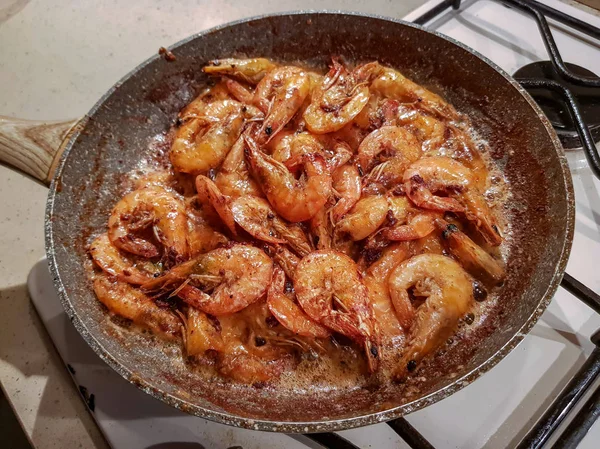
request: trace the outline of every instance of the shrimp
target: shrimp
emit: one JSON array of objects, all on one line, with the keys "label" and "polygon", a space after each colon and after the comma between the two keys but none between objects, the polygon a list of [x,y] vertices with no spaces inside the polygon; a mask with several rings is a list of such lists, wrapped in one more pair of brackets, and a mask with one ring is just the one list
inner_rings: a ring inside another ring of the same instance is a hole
[{"label": "shrimp", "polygon": [[225,100],[212,103],[206,106],[201,116],[191,118],[178,129],[169,154],[171,162],[177,171],[193,174],[204,173],[211,169],[218,167],[223,161],[229,151],[240,135],[245,120],[243,104],[233,100]]},{"label": "shrimp", "polygon": [[[456,330],[460,318],[468,311],[473,299],[473,281],[458,263],[449,257],[430,254],[421,254],[413,257],[399,264],[390,275],[389,280],[390,293],[398,319],[405,330],[409,332],[408,344],[403,357],[396,377],[403,377],[408,369],[413,369],[409,364],[413,366],[444,343]],[[425,297],[425,302],[415,309],[409,297],[411,286],[416,297]]]},{"label": "shrimp", "polygon": [[367,288],[370,300],[373,306],[374,316],[379,326],[383,342],[394,344],[399,343],[403,338],[405,333],[400,323],[395,314],[393,305],[390,296],[388,285],[389,276],[396,266],[408,258],[412,252],[408,242],[400,242],[389,246],[383,250],[383,253],[379,259],[369,266],[364,277],[364,282]]},{"label": "shrimp", "polygon": [[178,117],[178,123],[184,123],[190,119],[199,117],[204,115],[204,112],[208,104],[218,101],[226,100],[230,99],[229,93],[225,83],[221,82],[212,87],[204,89],[197,97],[179,112]]},{"label": "shrimp", "polygon": [[379,75],[372,81],[371,86],[372,91],[388,98],[398,100],[404,102],[415,103],[418,107],[438,116],[444,119],[455,120],[460,118],[458,112],[438,95],[417,84],[405,77],[399,72],[390,68],[382,68]]},{"label": "shrimp", "polygon": [[314,215],[310,221],[310,229],[316,249],[332,249],[332,223],[326,209],[326,205]]},{"label": "shrimp", "polygon": [[304,337],[321,338],[328,338],[332,333],[325,327],[312,320],[297,304],[284,293],[285,289],[285,272],[281,269],[276,267],[273,274],[273,278],[269,287],[267,297],[267,304],[269,309],[281,325],[294,333]]},{"label": "shrimp", "polygon": [[272,148],[271,156],[278,161],[283,163],[292,172],[297,173],[302,167],[302,160],[303,156],[311,154],[321,154],[325,157],[327,164],[328,170],[331,174],[338,168],[348,162],[353,157],[353,152],[349,145],[344,141],[326,136],[321,136],[315,137],[309,133],[303,132],[298,134],[284,131],[282,136]]},{"label": "shrimp", "polygon": [[216,362],[217,369],[222,373],[238,381],[249,384],[257,382],[265,382],[281,374],[290,360],[287,350],[279,346],[270,340],[279,341],[278,332],[258,323],[265,323],[266,319],[270,314],[265,302],[258,302],[237,313],[215,317],[210,317],[203,312],[193,307],[188,307],[186,331],[186,351],[188,356],[193,357],[201,362],[205,360],[209,363]]},{"label": "shrimp", "polygon": [[478,277],[486,277],[490,279],[495,283],[501,282],[505,278],[505,273],[504,269],[500,263],[473,241],[456,226],[438,218],[435,223],[441,233],[443,239],[451,253],[459,260],[466,270]]},{"label": "shrimp", "polygon": [[274,146],[271,156],[276,160],[284,164],[291,172],[296,173],[302,170],[302,160],[304,156],[314,154],[321,154],[323,151],[323,147],[317,139],[309,133],[291,134],[286,133],[284,137],[278,141],[277,145]]},{"label": "shrimp", "polygon": [[392,197],[390,200],[391,210],[393,214],[392,225],[381,230],[382,237],[386,240],[399,241],[416,240],[427,236],[435,230],[435,225],[434,220],[442,214],[431,211],[426,211],[412,207],[411,204],[406,197]]},{"label": "shrimp", "polygon": [[356,166],[350,164],[346,164],[334,171],[332,175],[332,185],[334,193],[338,199],[336,203],[330,211],[332,223],[337,223],[347,213],[351,210],[360,199],[362,187],[360,175]]},{"label": "shrimp", "polygon": [[187,210],[188,222],[188,232],[187,236],[190,250],[190,257],[193,258],[199,255],[212,250],[227,243],[228,241],[227,237],[212,228],[201,211],[188,204]]},{"label": "shrimp", "polygon": [[255,58],[243,59],[228,58],[224,59],[218,59],[210,61],[202,70],[209,75],[226,75],[234,77],[252,85],[256,85],[271,71],[277,67],[273,62],[265,58]]},{"label": "shrimp", "polygon": [[[475,187],[472,174],[470,170],[458,162],[446,157],[428,157],[420,160],[411,165],[404,174],[404,184],[406,193],[413,203],[420,207],[440,211],[463,212],[469,221],[473,221],[475,225],[487,241],[493,245],[499,245],[502,241],[495,218],[480,191]],[[450,195],[448,197],[434,196],[437,191]]]},{"label": "shrimp", "polygon": [[222,165],[215,178],[215,184],[223,194],[235,199],[239,197],[248,195],[262,197],[263,193],[258,185],[251,176],[247,167],[244,155],[244,142],[243,137],[239,137],[224,160]]},{"label": "shrimp", "polygon": [[286,66],[277,68],[268,73],[260,82],[255,90],[254,104],[266,115],[261,128],[257,133],[256,140],[259,145],[267,143],[290,121],[303,104],[310,91],[310,82],[307,72],[297,67]]},{"label": "shrimp", "polygon": [[326,203],[331,193],[331,177],[327,172],[323,157],[318,154],[311,154],[302,156],[306,178],[297,180],[289,170],[282,164],[260,151],[257,144],[252,138],[245,136],[246,146],[246,156],[250,164],[251,171],[260,183],[269,201],[277,213],[290,222],[298,222],[305,221],[313,217]]},{"label": "shrimp", "polygon": [[120,281],[113,277],[101,273],[95,275],[93,283],[94,292],[101,303],[112,313],[120,316],[150,330],[154,333],[170,339],[174,338],[181,333],[181,321],[167,309],[160,308],[155,302],[138,289],[125,282]]},{"label": "shrimp", "polygon": [[266,200],[256,197],[246,196],[236,199],[231,205],[231,212],[236,223],[247,232],[254,237],[263,241],[276,244],[281,243],[287,244],[297,253],[301,256],[308,254],[312,249],[310,244],[304,232],[299,225],[287,223],[278,216]]},{"label": "shrimp", "polygon": [[217,328],[205,313],[193,307],[189,307],[187,311],[186,334],[185,343],[187,357],[201,356],[205,355],[206,351],[222,351],[224,348],[224,343]]},{"label": "shrimp", "polygon": [[219,248],[202,255],[195,259],[175,267],[163,275],[142,285],[142,289],[149,291],[159,289],[166,290],[178,283],[175,293],[188,304],[204,312],[215,316],[234,313],[243,309],[256,301],[264,295],[271,278],[273,265],[271,258],[258,248],[243,244],[233,244],[226,248]]},{"label": "shrimp", "polygon": [[380,128],[367,135],[358,148],[358,153],[357,157],[358,163],[364,173],[368,173],[377,164],[393,158],[401,158],[409,164],[420,158],[420,149],[416,139],[412,133],[403,128],[388,125]]},{"label": "shrimp", "polygon": [[198,198],[201,203],[206,205],[210,205],[214,208],[218,215],[226,226],[232,232],[233,236],[237,235],[237,230],[235,226],[235,221],[231,209],[231,198],[225,195],[223,195],[215,183],[208,178],[200,174],[196,179],[196,188],[198,192]]},{"label": "shrimp", "polygon": [[361,198],[354,206],[341,220],[337,222],[335,229],[336,234],[348,234],[353,241],[362,240],[376,231],[385,221],[390,208],[388,200],[385,196],[369,196]]},{"label": "shrimp", "polygon": [[378,327],[373,315],[373,309],[369,299],[367,289],[363,283],[357,267],[353,260],[341,253],[330,250],[321,250],[312,253],[302,259],[298,266],[294,280],[294,286],[298,301],[300,305],[310,318],[327,327],[352,339],[364,348],[370,372],[376,371],[380,357],[380,340]]},{"label": "shrimp", "polygon": [[417,140],[411,132],[397,126],[384,126],[370,133],[359,145],[357,158],[358,164],[363,173],[368,173],[365,180],[366,184],[373,182],[382,184],[386,188],[390,188],[402,181],[402,176],[406,168],[412,163],[418,160],[421,155],[421,149]]},{"label": "shrimp", "polygon": [[139,269],[136,265],[119,252],[118,248],[112,244],[106,233],[103,233],[94,240],[89,248],[90,254],[96,264],[104,271],[108,274],[116,277],[120,281],[126,282],[130,284],[141,285],[152,278],[152,274]]},{"label": "shrimp", "polygon": [[177,263],[187,259],[189,252],[186,234],[187,222],[184,203],[173,193],[161,187],[154,186],[136,190],[124,196],[114,207],[108,222],[108,235],[111,241],[117,248],[143,257],[150,258],[158,256],[160,252],[155,243],[137,234],[141,230],[152,227],[154,236],[164,247],[163,257],[168,264]]},{"label": "shrimp", "polygon": [[369,90],[368,83],[362,82],[334,58],[330,70],[324,79],[320,87],[313,91],[311,102],[305,111],[303,116],[309,131],[315,134],[323,134],[338,131],[353,120],[361,111],[369,101]]},{"label": "shrimp", "polygon": [[293,279],[298,265],[300,261],[300,258],[286,247],[281,245],[266,244],[266,251],[272,258],[283,270],[288,277],[288,278]]}]

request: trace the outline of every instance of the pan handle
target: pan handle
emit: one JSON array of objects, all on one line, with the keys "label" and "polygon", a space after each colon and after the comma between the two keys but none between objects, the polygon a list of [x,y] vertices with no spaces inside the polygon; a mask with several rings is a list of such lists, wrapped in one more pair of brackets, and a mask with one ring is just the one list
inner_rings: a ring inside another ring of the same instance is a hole
[{"label": "pan handle", "polygon": [[59,121],[50,122],[44,121],[33,121],[0,116],[0,162],[17,169],[40,181],[45,185],[49,185],[61,155],[70,136],[77,128],[81,120]]}]

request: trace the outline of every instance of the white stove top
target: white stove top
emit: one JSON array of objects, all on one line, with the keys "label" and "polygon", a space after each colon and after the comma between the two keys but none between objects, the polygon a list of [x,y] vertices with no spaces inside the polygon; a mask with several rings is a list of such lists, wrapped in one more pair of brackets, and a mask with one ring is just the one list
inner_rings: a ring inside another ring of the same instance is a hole
[{"label": "white stove top", "polygon": [[[494,448],[514,446],[540,416],[555,396],[582,364],[593,348],[589,336],[600,327],[600,317],[564,290],[560,288],[553,301],[538,323],[518,347],[493,369],[469,386],[448,398],[406,418],[437,448]],[[127,383],[102,362],[82,340],[70,323],[56,297],[44,262],[39,262],[30,275],[29,286],[33,301],[64,361],[76,371],[73,376],[76,384],[86,386],[89,394],[94,394],[94,416],[111,445],[116,448],[158,448],[223,449],[236,445],[251,449],[318,447],[301,436],[293,437],[236,429],[185,415],[151,398]],[[491,0],[465,0],[458,12],[447,11],[426,26],[466,43],[510,73],[530,62],[549,59],[533,18]],[[596,263],[600,254],[600,183],[582,163],[582,152],[575,152],[568,155],[572,165],[577,211],[575,237],[567,272],[595,291],[600,291],[600,277]],[[600,44],[550,22],[558,45],[566,62],[576,63],[600,75]],[[361,448],[408,448],[386,424],[339,433]],[[600,27],[600,18],[555,0],[543,0],[546,4]],[[596,448],[600,437],[600,421],[581,443],[580,448]],[[405,18],[412,21],[440,1],[432,0]]]}]

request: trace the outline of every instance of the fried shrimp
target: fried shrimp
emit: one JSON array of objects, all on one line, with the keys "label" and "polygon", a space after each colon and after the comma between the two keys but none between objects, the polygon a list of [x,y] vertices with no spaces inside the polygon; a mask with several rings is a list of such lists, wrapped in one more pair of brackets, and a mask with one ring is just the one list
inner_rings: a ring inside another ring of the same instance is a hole
[{"label": "fried shrimp", "polygon": [[121,250],[147,258],[157,257],[162,254],[156,243],[151,239],[144,236],[141,231],[151,228],[154,237],[163,247],[162,255],[166,263],[170,264],[182,262],[188,257],[189,251],[186,233],[187,221],[184,203],[172,192],[157,186],[151,186],[142,189],[136,190],[124,196],[114,207],[108,221],[108,235],[112,243]]},{"label": "fried shrimp", "polygon": [[408,79],[399,72],[390,68],[382,68],[380,75],[372,81],[371,86],[373,91],[388,98],[416,104],[421,108],[427,111],[435,114],[443,118],[453,120],[458,118],[459,116],[456,110],[439,96]]},{"label": "fried shrimp", "polygon": [[160,308],[155,302],[143,293],[126,282],[122,282],[113,277],[102,273],[95,275],[93,286],[95,294],[99,300],[110,312],[132,321],[138,325],[147,328],[157,335],[169,338],[173,338],[181,332],[181,320],[167,309]]},{"label": "fried shrimp", "polygon": [[336,225],[335,229],[337,233],[347,234],[355,241],[361,240],[376,232],[385,221],[390,207],[387,197],[383,195],[367,196],[360,199],[354,206]]},{"label": "fried shrimp", "polygon": [[457,226],[449,223],[441,219],[436,219],[435,224],[441,232],[441,236],[450,251],[470,273],[476,276],[490,279],[495,283],[501,282],[505,276],[505,271],[501,264],[465,234],[459,230]]},{"label": "fried shrimp", "polygon": [[286,222],[278,216],[266,200],[256,197],[247,196],[236,199],[231,205],[231,212],[236,223],[253,237],[266,242],[278,244],[288,244],[295,252],[301,256],[308,254],[312,249],[304,231],[296,224]]},{"label": "fried shrimp", "polygon": [[331,192],[331,177],[326,168],[324,158],[319,154],[312,154],[304,155],[302,159],[306,179],[297,180],[285,166],[271,157],[261,152],[257,144],[252,138],[245,136],[246,144],[246,155],[250,164],[251,171],[260,182],[262,188],[269,201],[278,214],[290,222],[300,222],[310,219],[322,208],[327,201]]},{"label": "fried shrimp", "polygon": [[380,356],[379,345],[379,331],[373,316],[373,309],[369,299],[367,290],[363,283],[357,267],[353,260],[340,252],[323,250],[313,252],[301,260],[298,266],[294,280],[294,286],[299,304],[309,317],[321,324],[354,340],[364,348],[370,372],[374,372],[377,368]]},{"label": "fried shrimp", "polygon": [[261,250],[255,247],[243,244],[234,244],[226,248],[218,248],[173,268],[161,276],[141,285],[145,291],[168,290],[173,286],[178,296],[191,306],[212,315],[220,315],[234,313],[243,309],[257,300],[265,294],[272,272],[272,260]]},{"label": "fried shrimp", "polygon": [[174,167],[179,171],[192,174],[201,174],[220,165],[241,133],[244,122],[244,108],[241,103],[231,100],[224,100],[209,104],[202,110],[202,115],[193,117],[181,125],[176,134],[170,153],[170,160]]},{"label": "fried shrimp", "polygon": [[244,154],[244,140],[241,136],[232,147],[222,164],[220,169],[215,178],[215,184],[223,194],[232,198],[236,198],[247,195],[252,196],[263,196],[261,189],[249,173]]},{"label": "fried shrimp", "polygon": [[[440,211],[463,212],[468,220],[472,221],[489,243],[493,245],[499,245],[502,241],[494,215],[487,204],[482,194],[474,185],[473,177],[470,170],[458,162],[446,157],[431,157],[419,160],[410,166],[404,174],[404,184],[406,193],[413,203],[422,208]],[[445,197],[435,195],[435,193],[443,193],[449,195]]]},{"label": "fried shrimp", "polygon": [[310,82],[307,72],[296,67],[285,66],[274,69],[261,80],[256,89],[254,103],[265,115],[262,127],[257,131],[256,142],[261,145],[269,142],[293,117],[303,104],[310,91]]},{"label": "fried shrimp", "polygon": [[136,285],[140,285],[146,282],[152,278],[152,273],[145,272],[137,267],[120,252],[111,242],[106,233],[103,233],[94,240],[89,248],[90,254],[97,265],[108,274],[116,277],[121,281]]},{"label": "fried shrimp", "polygon": [[271,312],[280,323],[289,330],[296,334],[306,337],[319,338],[328,338],[332,333],[325,327],[312,320],[296,303],[285,294],[285,273],[281,268],[275,267],[267,297],[267,304]]},{"label": "fried shrimp", "polygon": [[219,59],[210,61],[203,69],[204,72],[211,75],[227,75],[238,79],[252,85],[256,85],[264,78],[266,74],[275,69],[276,65],[266,58],[255,58],[243,59],[227,58],[225,59]]},{"label": "fried shrimp", "polygon": [[316,134],[323,134],[338,131],[355,118],[365,106],[369,99],[369,89],[367,83],[362,81],[356,75],[351,73],[340,63],[334,59],[330,70],[322,82],[321,86],[313,93],[311,101],[303,116],[309,131]]},{"label": "fried shrimp", "polygon": [[[421,254],[413,257],[399,264],[389,276],[389,285],[390,295],[398,318],[402,326],[410,335],[397,376],[402,377],[405,373],[409,362],[416,363],[439,347],[455,332],[459,320],[468,310],[473,298],[473,282],[461,266],[450,257],[430,254]],[[416,310],[409,297],[409,291],[412,287],[413,296],[426,299]]]}]

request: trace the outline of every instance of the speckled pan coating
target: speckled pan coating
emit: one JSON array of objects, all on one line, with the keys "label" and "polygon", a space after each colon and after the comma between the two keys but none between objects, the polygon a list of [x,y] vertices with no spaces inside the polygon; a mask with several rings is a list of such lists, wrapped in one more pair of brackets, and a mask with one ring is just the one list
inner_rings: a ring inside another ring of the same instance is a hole
[{"label": "speckled pan coating", "polygon": [[[547,119],[526,92],[500,68],[456,41],[409,23],[381,17],[335,12],[299,12],[254,18],[221,26],[186,39],[170,48],[177,59],[171,63],[156,55],[139,66],[106,93],[83,120],[83,129],[70,138],[50,189],[46,218],[46,250],[55,285],[66,311],[79,332],[99,356],[132,384],[176,408],[211,420],[247,428],[283,432],[320,432],[351,428],[389,420],[436,402],[466,386],[495,365],[521,341],[548,305],[562,278],[571,246],[574,224],[574,198],[570,174],[562,148]],[[500,293],[499,304],[481,327],[418,371],[418,376],[401,385],[365,385],[352,390],[324,393],[311,388],[280,389],[247,387],[220,382],[209,382],[187,369],[178,346],[166,344],[144,335],[134,336],[111,322],[96,299],[83,269],[88,237],[106,226],[106,217],[120,192],[120,180],[143,157],[152,138],[172,126],[177,113],[208,81],[200,69],[210,59],[234,55],[265,56],[285,61],[326,64],[331,55],[341,55],[352,60],[376,60],[397,68],[418,82],[442,94],[460,110],[470,115],[510,182],[513,196],[509,212],[515,235],[506,243],[509,252],[508,277]]]}]

